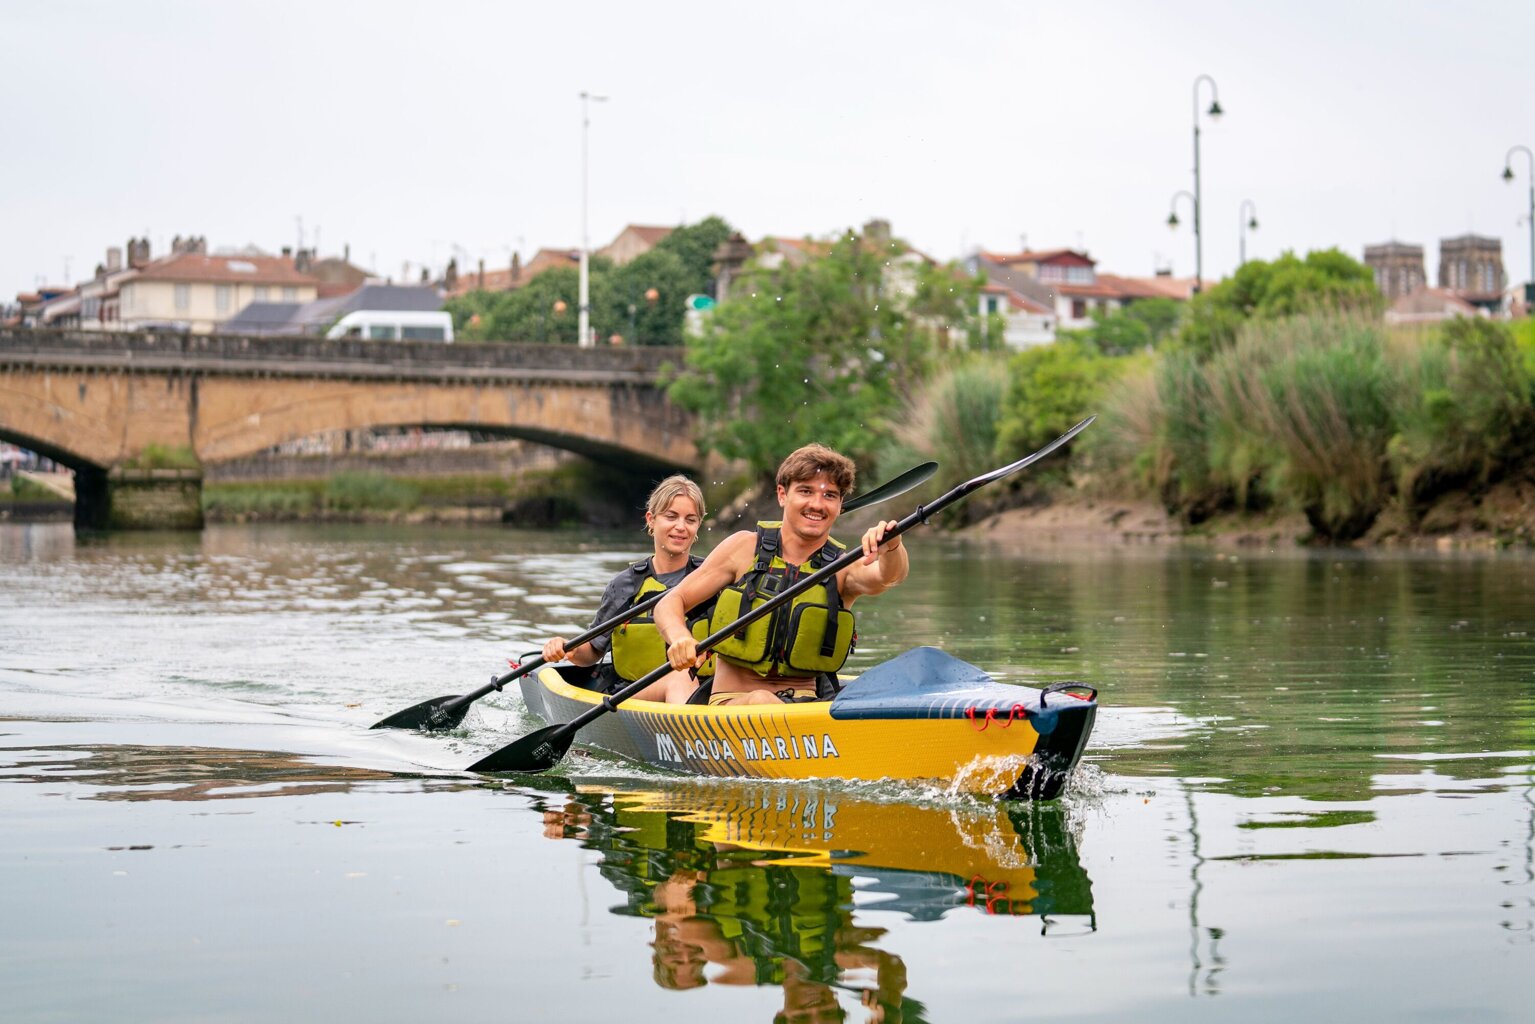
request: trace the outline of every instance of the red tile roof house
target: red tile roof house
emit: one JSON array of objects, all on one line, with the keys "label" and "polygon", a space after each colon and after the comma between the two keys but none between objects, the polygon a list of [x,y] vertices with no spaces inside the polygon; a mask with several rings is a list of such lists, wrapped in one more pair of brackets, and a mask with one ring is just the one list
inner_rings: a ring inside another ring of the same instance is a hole
[{"label": "red tile roof house", "polygon": [[1009,254],[978,252],[967,262],[973,271],[986,273],[989,282],[1003,285],[1037,305],[1043,305],[1054,312],[1056,329],[1076,330],[1090,327],[1095,320],[1140,299],[1160,297],[1186,301],[1192,293],[1192,281],[1167,277],[1138,278],[1096,273],[1096,262],[1085,253],[1067,249],[1057,249]]},{"label": "red tile roof house", "polygon": [[236,255],[208,255],[198,246],[143,265],[137,276],[121,285],[119,316],[123,329],[172,326],[195,333],[210,333],[252,302],[311,302],[317,297],[318,279],[297,267],[291,255],[276,256]]}]

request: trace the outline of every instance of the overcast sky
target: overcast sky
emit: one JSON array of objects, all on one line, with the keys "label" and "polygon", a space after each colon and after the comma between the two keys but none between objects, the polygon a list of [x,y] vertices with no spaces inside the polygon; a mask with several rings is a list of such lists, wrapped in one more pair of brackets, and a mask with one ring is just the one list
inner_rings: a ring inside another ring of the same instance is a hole
[{"label": "overcast sky", "polygon": [[1511,279],[1529,278],[1528,162],[1516,154],[1514,185],[1499,180],[1510,146],[1535,146],[1535,2],[1349,0],[1265,2],[846,2],[706,3],[328,2],[0,0],[0,124],[0,300],[42,284],[87,277],[108,247],[147,233],[158,256],[174,234],[206,235],[211,248],[308,244],[395,278],[459,255],[461,268],[581,243],[581,90],[610,97],[590,107],[589,241],[598,248],[628,223],[675,225],[718,213],[747,235],[826,236],[878,216],[928,255],[949,260],[973,249],[1084,247],[1106,272],[1147,276],[1161,265],[1191,276],[1195,251],[1186,202],[1177,233],[1165,225],[1174,192],[1192,188],[1193,81],[1212,75],[1226,115],[1213,125],[1201,117],[1206,278],[1221,277],[1237,265],[1241,201],[1253,200],[1261,227],[1247,239],[1250,258],[1337,245],[1358,258],[1364,245],[1394,238],[1424,245],[1432,280],[1439,238],[1474,232],[1501,238]]}]

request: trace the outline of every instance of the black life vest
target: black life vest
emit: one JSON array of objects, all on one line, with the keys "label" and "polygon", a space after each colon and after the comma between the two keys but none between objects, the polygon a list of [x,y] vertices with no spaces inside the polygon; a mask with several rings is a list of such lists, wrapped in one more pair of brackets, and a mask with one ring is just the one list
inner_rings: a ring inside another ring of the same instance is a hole
[{"label": "black life vest", "polygon": [[[618,626],[611,635],[611,649],[614,672],[623,680],[632,682],[643,677],[667,661],[666,646],[650,610]],[[651,557],[632,564],[628,571],[642,578],[630,603],[635,605],[669,588],[654,575]],[[706,603],[688,613],[688,625],[694,636],[700,640],[707,636],[710,605]],[[702,556],[690,555],[683,578],[702,564]],[[711,658],[697,671],[700,677],[713,675],[713,662]]]}]

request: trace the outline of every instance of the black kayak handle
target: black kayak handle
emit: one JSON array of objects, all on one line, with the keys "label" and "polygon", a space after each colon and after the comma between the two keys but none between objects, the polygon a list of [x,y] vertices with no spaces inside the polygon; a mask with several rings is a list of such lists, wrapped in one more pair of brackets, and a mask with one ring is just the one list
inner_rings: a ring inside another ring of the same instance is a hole
[{"label": "black kayak handle", "polygon": [[1062,681],[1048,685],[1042,690],[1040,696],[1040,707],[1045,709],[1047,695],[1059,692],[1068,692],[1072,690],[1087,690],[1090,696],[1086,700],[1096,701],[1097,693],[1096,688],[1088,684],[1076,681]]}]

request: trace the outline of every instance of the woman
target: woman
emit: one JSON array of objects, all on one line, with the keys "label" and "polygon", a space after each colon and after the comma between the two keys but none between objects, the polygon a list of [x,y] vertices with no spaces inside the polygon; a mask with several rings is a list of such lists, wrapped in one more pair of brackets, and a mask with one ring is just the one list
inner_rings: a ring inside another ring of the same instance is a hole
[{"label": "woman", "polygon": [[[653,536],[654,554],[624,569],[609,582],[593,622],[597,624],[619,615],[625,607],[647,599],[675,585],[704,560],[691,554],[704,514],[704,500],[699,486],[683,475],[674,475],[658,483],[649,498],[645,515],[646,531]],[[647,612],[605,634],[567,652],[564,637],[552,637],[542,647],[542,656],[549,663],[566,660],[578,666],[595,666],[611,648],[614,670],[621,686],[642,677],[667,662],[664,642]],[[633,696],[639,700],[685,702],[698,684],[689,671],[673,671]]]}]

